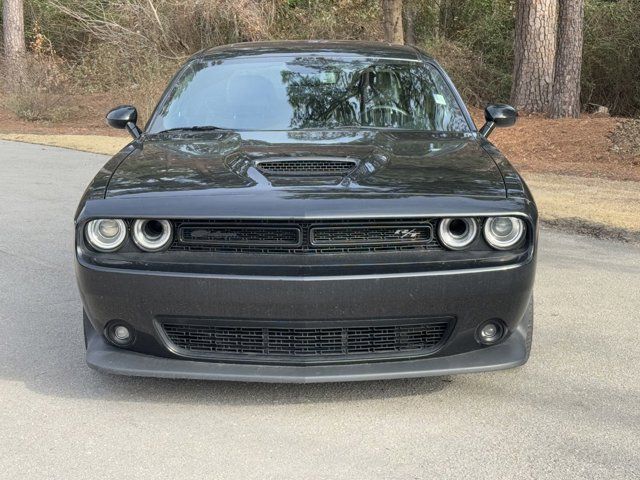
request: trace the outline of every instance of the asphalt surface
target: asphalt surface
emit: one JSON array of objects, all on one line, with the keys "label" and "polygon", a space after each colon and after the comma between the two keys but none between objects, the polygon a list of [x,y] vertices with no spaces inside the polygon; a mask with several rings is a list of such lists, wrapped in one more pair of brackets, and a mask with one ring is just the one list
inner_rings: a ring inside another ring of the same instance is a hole
[{"label": "asphalt surface", "polygon": [[526,366],[511,371],[440,378],[343,384],[299,385],[240,384],[129,378],[104,375],[85,367],[81,326],[81,307],[73,272],[73,213],[83,190],[107,157],[42,146],[0,142],[0,479],[60,479],[181,478],[267,479],[560,478],[640,478],[640,247],[543,230],[535,300],[536,324],[532,357]]}]

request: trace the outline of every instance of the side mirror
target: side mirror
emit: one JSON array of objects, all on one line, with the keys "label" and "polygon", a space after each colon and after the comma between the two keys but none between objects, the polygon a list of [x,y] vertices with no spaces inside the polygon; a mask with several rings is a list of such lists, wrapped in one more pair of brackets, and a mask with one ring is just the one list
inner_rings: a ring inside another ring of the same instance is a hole
[{"label": "side mirror", "polygon": [[485,109],[485,123],[480,130],[480,134],[486,137],[490,135],[494,128],[499,127],[509,127],[515,124],[517,117],[517,112],[514,107],[504,104],[490,104]]},{"label": "side mirror", "polygon": [[138,126],[136,124],[138,115],[135,107],[128,105],[123,105],[115,108],[108,112],[106,119],[109,126],[119,129],[126,129],[132,136],[135,139],[139,138],[142,133]]}]

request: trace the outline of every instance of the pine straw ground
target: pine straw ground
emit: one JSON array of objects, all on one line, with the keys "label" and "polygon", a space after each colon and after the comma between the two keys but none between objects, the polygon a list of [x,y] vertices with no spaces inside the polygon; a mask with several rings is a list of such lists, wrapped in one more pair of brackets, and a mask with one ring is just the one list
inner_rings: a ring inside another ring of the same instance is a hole
[{"label": "pine straw ground", "polygon": [[[491,139],[520,171],[530,187],[536,199],[543,222],[556,227],[598,236],[611,237],[626,241],[640,242],[640,121],[627,119],[584,115],[578,119],[552,120],[537,116],[521,117],[514,128],[494,131]],[[120,131],[110,129],[104,125],[104,113],[113,102],[104,94],[81,99],[84,108],[76,110],[71,120],[51,124],[20,121],[8,111],[0,109],[0,139],[39,143],[98,153],[112,154],[128,142],[128,137]],[[472,113],[477,124],[481,124],[482,112],[476,109]]]}]

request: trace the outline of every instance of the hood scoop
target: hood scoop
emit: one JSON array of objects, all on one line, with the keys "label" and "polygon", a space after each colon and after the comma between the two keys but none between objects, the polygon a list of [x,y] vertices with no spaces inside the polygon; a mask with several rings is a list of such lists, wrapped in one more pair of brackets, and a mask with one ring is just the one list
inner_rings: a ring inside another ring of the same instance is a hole
[{"label": "hood scoop", "polygon": [[344,176],[353,172],[358,166],[359,162],[353,159],[348,159],[329,157],[289,157],[285,158],[271,158],[267,160],[259,160],[255,162],[255,166],[260,172],[266,176],[279,176],[283,177],[300,176]]}]

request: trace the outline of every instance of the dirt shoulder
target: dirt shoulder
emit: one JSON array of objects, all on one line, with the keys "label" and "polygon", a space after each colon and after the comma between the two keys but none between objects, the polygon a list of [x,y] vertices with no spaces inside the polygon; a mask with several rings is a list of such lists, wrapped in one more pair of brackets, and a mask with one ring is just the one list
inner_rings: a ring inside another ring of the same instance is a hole
[{"label": "dirt shoulder", "polygon": [[122,136],[124,139],[124,134],[107,126],[104,119],[107,111],[118,104],[123,102],[109,94],[75,95],[68,95],[65,100],[65,106],[67,110],[67,118],[61,121],[54,122],[38,121],[27,121],[21,119],[5,107],[6,101],[5,97],[0,94],[0,133],[20,133],[57,135],[55,134],[81,135]]},{"label": "dirt shoulder", "polygon": [[[554,120],[538,116],[521,116],[514,127],[506,129],[496,129],[491,136],[491,140],[521,173],[557,174],[616,180],[640,181],[640,146],[635,143],[640,135],[640,121],[614,117],[600,117],[592,115],[583,115],[579,118],[561,119]],[[477,125],[482,125],[482,113],[475,109],[472,113]]]}]

